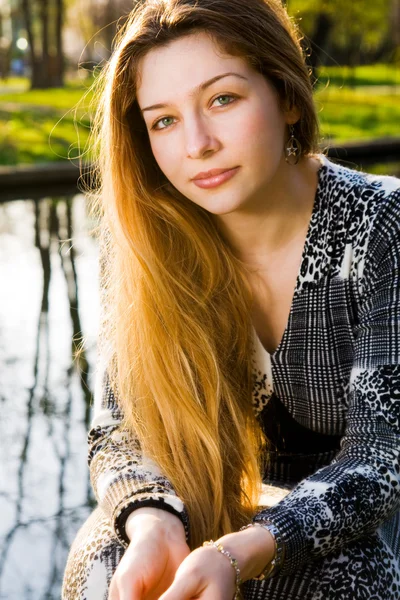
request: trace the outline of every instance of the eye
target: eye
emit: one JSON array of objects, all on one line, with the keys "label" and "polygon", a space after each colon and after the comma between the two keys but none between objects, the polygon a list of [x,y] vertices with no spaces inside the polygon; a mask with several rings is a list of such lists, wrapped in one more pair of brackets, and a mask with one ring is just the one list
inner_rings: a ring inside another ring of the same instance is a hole
[{"label": "eye", "polygon": [[[169,128],[174,122],[174,117],[163,117],[157,120],[151,127],[151,130],[163,130]],[[212,102],[212,106],[216,101],[220,102],[219,106],[226,106],[235,102],[238,98],[235,96],[228,94],[223,94],[216,97]]]},{"label": "eye", "polygon": [[[155,130],[159,130],[168,128],[169,126],[173,124],[174,119],[171,117],[163,117],[155,122],[150,129]],[[164,126],[159,128],[158,124],[164,124]]]},{"label": "eye", "polygon": [[237,100],[237,97],[227,94],[222,94],[215,98],[212,103],[213,105],[216,101],[220,102],[219,106],[225,106],[230,104]]}]

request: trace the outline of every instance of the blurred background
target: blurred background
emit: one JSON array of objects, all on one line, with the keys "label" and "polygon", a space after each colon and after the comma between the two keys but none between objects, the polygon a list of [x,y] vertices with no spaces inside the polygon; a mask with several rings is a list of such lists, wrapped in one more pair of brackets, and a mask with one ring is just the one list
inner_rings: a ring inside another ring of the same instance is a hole
[{"label": "blurred background", "polygon": [[[68,549],[78,529],[95,505],[89,480],[86,458],[86,434],[90,424],[98,313],[98,283],[97,248],[86,196],[77,189],[80,153],[86,148],[92,115],[90,85],[111,54],[114,36],[133,6],[132,0],[0,0],[0,410],[0,600],[58,600]],[[400,175],[400,0],[287,0],[286,6],[303,31],[323,133],[322,149],[352,167],[378,173]],[[87,344],[77,360],[76,349],[83,336]]]}]

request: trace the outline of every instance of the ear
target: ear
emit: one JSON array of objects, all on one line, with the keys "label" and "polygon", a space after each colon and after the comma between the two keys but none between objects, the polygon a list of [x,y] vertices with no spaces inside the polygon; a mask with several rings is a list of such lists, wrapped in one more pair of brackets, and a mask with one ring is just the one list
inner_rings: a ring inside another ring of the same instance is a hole
[{"label": "ear", "polygon": [[295,107],[291,107],[290,109],[286,109],[284,112],[285,118],[287,125],[293,125],[300,120],[301,114],[301,112],[299,108]]}]

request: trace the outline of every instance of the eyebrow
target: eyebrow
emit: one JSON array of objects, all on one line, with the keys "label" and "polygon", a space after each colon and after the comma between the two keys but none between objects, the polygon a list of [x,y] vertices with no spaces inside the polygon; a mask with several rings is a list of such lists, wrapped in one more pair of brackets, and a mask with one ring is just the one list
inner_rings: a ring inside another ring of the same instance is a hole
[{"label": "eyebrow", "polygon": [[[234,72],[229,72],[216,76],[202,83],[193,90],[190,95],[194,95],[203,91],[217,81],[223,78],[230,76],[234,76],[244,80],[248,81],[248,79],[242,75]],[[149,111],[157,109],[165,108],[170,105],[163,103],[158,103],[141,109],[141,112]]]}]

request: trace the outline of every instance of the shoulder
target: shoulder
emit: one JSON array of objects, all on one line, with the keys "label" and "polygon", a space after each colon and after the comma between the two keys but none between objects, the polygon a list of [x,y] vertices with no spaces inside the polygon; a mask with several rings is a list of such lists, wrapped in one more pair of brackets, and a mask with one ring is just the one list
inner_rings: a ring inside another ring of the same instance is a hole
[{"label": "shoulder", "polygon": [[366,216],[379,213],[382,208],[384,209],[386,202],[392,203],[400,209],[400,179],[389,175],[376,175],[335,163],[326,157],[321,155],[321,186],[325,195],[346,205],[350,208]]},{"label": "shoulder", "polygon": [[320,185],[326,211],[331,215],[332,226],[346,232],[347,243],[351,244],[353,248],[366,249],[397,236],[399,232],[400,216],[400,179],[389,175],[375,175],[334,163],[326,157],[321,157],[322,164],[320,178]]}]

